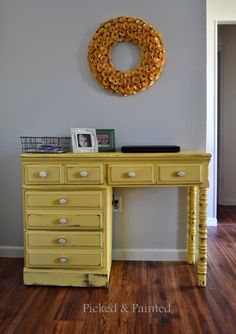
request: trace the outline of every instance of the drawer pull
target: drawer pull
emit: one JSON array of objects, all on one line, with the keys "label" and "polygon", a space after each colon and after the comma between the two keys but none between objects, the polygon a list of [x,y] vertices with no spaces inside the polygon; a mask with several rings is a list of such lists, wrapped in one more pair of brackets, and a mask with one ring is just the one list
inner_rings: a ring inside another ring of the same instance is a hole
[{"label": "drawer pull", "polygon": [[136,177],[136,173],[137,172],[132,171],[128,172],[128,177]]},{"label": "drawer pull", "polygon": [[62,238],[59,238],[58,241],[59,244],[65,244],[66,243],[66,239]]},{"label": "drawer pull", "polygon": [[67,219],[65,218],[60,218],[59,220],[59,224],[67,224]]},{"label": "drawer pull", "polygon": [[87,177],[88,176],[88,172],[86,171],[81,171],[80,174],[81,177]]},{"label": "drawer pull", "polygon": [[61,257],[60,259],[59,257],[59,262],[63,264],[66,263],[70,262],[69,261],[69,259],[65,257]]},{"label": "drawer pull", "polygon": [[177,174],[177,176],[182,177],[184,177],[186,174],[186,172],[182,171],[178,171]]},{"label": "drawer pull", "polygon": [[58,203],[59,201],[59,204],[63,205],[67,203],[67,199],[66,198],[63,198],[59,199]]},{"label": "drawer pull", "polygon": [[48,173],[45,171],[41,171],[38,173],[39,177],[43,178],[48,176]]}]

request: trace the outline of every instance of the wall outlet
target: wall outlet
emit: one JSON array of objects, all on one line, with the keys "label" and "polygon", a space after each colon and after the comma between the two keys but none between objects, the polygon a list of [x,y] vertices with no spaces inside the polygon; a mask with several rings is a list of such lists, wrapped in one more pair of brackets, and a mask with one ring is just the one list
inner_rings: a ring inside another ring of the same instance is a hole
[{"label": "wall outlet", "polygon": [[112,204],[113,206],[113,212],[121,212],[122,210],[122,198],[119,196],[115,196],[114,195]]}]

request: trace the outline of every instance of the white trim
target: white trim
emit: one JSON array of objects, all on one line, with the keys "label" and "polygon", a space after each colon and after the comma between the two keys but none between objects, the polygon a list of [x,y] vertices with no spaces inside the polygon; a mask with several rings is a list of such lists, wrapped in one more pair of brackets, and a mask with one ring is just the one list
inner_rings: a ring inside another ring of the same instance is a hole
[{"label": "white trim", "polygon": [[217,226],[217,218],[213,217],[214,218],[208,218],[207,225],[210,226]]},{"label": "white trim", "polygon": [[[212,154],[212,157],[210,165],[210,186],[209,207],[212,209],[210,214],[214,217],[216,217],[217,199],[217,125],[217,61],[217,46],[218,42],[217,37],[218,21],[209,19],[207,23],[207,123],[206,146],[206,150]],[[207,20],[209,14],[207,12]]]},{"label": "white trim", "polygon": [[[113,260],[130,260],[159,261],[185,261],[187,258],[187,249],[145,249],[140,248],[136,249],[113,249]],[[9,257],[24,258],[24,248],[15,246],[0,246],[0,257]]]},{"label": "white trim", "polygon": [[147,249],[139,248],[137,249],[113,249],[113,260],[119,260],[150,261],[186,261],[187,259],[187,249],[155,249],[149,248]]},{"label": "white trim", "polygon": [[[118,260],[151,261],[187,261],[187,249],[155,249],[149,248],[147,249],[139,248],[137,249],[113,249],[113,260]],[[15,246],[0,246],[0,257],[7,257],[24,258],[24,248]],[[208,218],[208,226],[217,226],[217,218]]]},{"label": "white trim", "polygon": [[217,215],[217,187],[218,183],[217,179],[218,171],[217,166],[218,168],[218,22],[216,19],[214,22],[214,105],[213,103],[214,109],[214,131],[213,129],[214,134],[213,141],[214,139],[213,149],[214,161],[213,159],[214,166],[214,170],[213,179],[214,177],[213,186],[214,187],[213,194],[213,209],[214,217],[218,216]]},{"label": "white trim", "polygon": [[0,257],[10,257],[23,258],[24,256],[24,249],[23,247],[15,246],[1,246],[0,244]]},{"label": "white trim", "polygon": [[212,157],[210,165],[210,191],[209,206],[211,210],[210,215],[216,218],[217,206],[217,161],[218,157],[217,152],[217,142],[218,140],[217,135],[218,131],[217,116],[217,82],[218,78],[217,73],[217,65],[218,59],[217,55],[218,49],[218,24],[236,24],[236,20],[220,20],[218,19],[212,20],[210,13],[208,11],[207,16],[207,123],[206,146],[206,151],[212,153]]}]

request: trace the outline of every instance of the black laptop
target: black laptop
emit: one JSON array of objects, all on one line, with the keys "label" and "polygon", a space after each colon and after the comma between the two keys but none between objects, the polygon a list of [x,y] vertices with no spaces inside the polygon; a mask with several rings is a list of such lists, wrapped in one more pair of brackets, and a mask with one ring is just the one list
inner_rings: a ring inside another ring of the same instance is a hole
[{"label": "black laptop", "polygon": [[163,153],[180,152],[180,146],[174,145],[127,145],[121,147],[121,152],[126,153]]}]

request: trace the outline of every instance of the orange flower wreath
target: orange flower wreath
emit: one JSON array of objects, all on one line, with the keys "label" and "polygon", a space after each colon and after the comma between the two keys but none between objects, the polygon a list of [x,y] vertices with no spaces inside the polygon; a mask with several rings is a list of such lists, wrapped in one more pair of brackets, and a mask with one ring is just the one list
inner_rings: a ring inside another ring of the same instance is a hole
[{"label": "orange flower wreath", "polygon": [[[164,65],[165,59],[165,52],[160,34],[150,25],[145,22],[141,19],[132,17],[118,17],[101,24],[89,44],[88,49],[88,61],[90,69],[95,79],[106,89],[113,93],[126,96],[136,94],[136,93],[144,90],[153,84],[159,77]],[[130,41],[136,44],[141,50],[141,60],[137,67],[133,70],[124,72],[116,69],[112,64],[111,59],[111,50],[114,45],[123,41]]]}]

